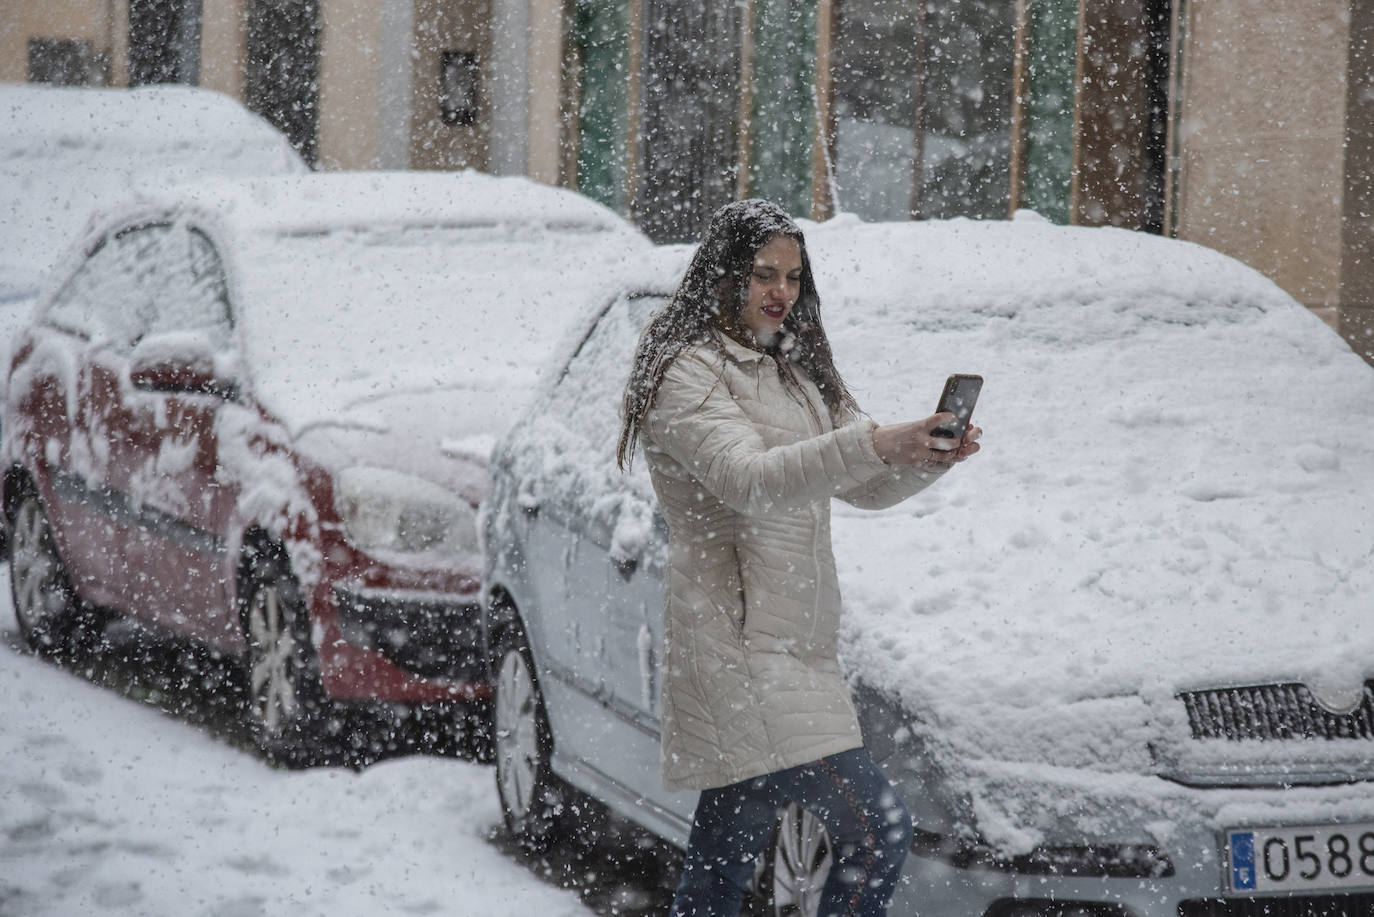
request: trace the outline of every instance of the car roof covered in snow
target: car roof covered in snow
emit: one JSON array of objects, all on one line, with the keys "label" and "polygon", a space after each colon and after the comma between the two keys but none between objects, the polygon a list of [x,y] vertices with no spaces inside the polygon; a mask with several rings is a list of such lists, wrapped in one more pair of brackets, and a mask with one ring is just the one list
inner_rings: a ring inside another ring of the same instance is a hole
[{"label": "car roof covered in snow", "polygon": [[618,214],[580,194],[520,177],[503,177],[467,170],[458,172],[420,171],[395,172],[381,171],[324,172],[301,175],[266,175],[228,180],[212,177],[163,189],[150,189],[121,203],[120,209],[136,217],[141,210],[183,212],[205,216],[238,233],[282,235],[393,227],[487,227],[510,226],[566,232],[628,232],[631,226]]}]

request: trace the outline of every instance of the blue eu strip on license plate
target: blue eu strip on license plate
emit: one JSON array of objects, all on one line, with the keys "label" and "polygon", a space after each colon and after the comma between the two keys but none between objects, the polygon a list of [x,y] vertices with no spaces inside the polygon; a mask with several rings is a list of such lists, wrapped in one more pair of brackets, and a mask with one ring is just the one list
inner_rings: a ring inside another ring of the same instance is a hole
[{"label": "blue eu strip on license plate", "polygon": [[1232,889],[1237,890],[1254,890],[1256,886],[1254,836],[1252,832],[1232,832],[1229,839],[1232,880]]},{"label": "blue eu strip on license plate", "polygon": [[1325,824],[1271,826],[1249,826],[1227,830],[1224,835],[1227,847],[1223,861],[1227,866],[1225,893],[1233,895],[1339,892],[1374,889],[1374,822],[1333,822]]}]

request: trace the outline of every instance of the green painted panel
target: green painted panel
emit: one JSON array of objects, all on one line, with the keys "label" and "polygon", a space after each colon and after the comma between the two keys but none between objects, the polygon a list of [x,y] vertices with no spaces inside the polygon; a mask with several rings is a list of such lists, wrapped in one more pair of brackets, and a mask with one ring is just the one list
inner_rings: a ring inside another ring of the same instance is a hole
[{"label": "green painted panel", "polygon": [[579,109],[578,166],[578,189],[584,194],[620,212],[626,211],[626,182],[628,115],[628,0],[579,0],[574,12],[571,39],[579,51],[582,64]]},{"label": "green painted panel", "polygon": [[1078,0],[1032,0],[1029,7],[1030,16],[1028,37],[1025,176],[1022,191],[1022,205],[1055,222],[1070,223],[1074,118],[1074,94],[1076,75],[1078,24]]},{"label": "green painted panel", "polygon": [[750,195],[770,199],[795,215],[809,216],[811,199],[811,169],[814,138],[817,0],[756,0],[754,5],[753,52],[753,111],[750,126],[750,162],[749,183]]}]

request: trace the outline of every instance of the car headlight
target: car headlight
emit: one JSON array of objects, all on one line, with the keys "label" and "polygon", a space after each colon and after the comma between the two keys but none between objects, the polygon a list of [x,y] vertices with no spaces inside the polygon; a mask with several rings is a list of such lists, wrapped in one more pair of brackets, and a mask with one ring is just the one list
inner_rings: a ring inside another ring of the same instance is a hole
[{"label": "car headlight", "polygon": [[433,552],[449,553],[477,551],[476,513],[470,505],[442,487],[412,475],[383,468],[361,466],[345,469],[336,477],[336,505],[349,540],[364,550],[410,553]]}]

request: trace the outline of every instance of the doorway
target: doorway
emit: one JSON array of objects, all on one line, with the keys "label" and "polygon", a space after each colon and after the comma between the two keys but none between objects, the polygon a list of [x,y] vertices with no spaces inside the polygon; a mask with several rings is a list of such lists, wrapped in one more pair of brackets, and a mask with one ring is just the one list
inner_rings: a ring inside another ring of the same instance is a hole
[{"label": "doorway", "polygon": [[247,106],[284,133],[291,144],[311,166],[316,164],[318,149],[318,88],[320,47],[319,0],[250,0],[248,11],[247,44],[244,97]]}]

